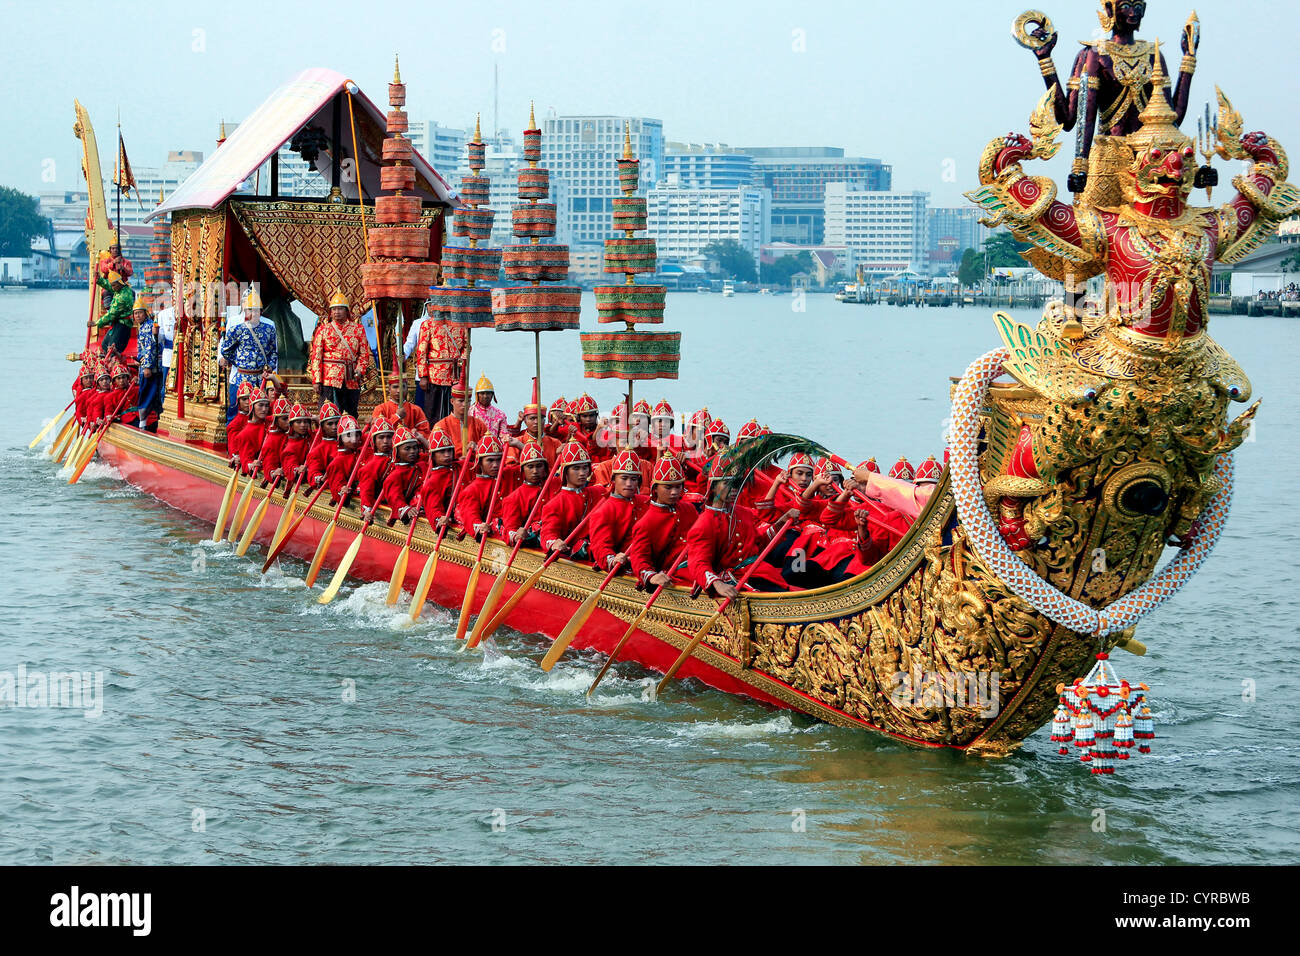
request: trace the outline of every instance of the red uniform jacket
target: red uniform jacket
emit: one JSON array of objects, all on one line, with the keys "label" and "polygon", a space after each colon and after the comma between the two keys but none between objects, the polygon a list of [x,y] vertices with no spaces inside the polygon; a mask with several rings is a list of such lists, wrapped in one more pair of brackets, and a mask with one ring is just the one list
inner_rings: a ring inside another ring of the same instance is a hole
[{"label": "red uniform jacket", "polygon": [[502,517],[502,499],[518,485],[520,480],[518,466],[502,465],[503,471],[495,500],[491,499],[495,479],[478,474],[462,487],[456,503],[456,520],[462,529],[472,530],[475,525],[487,521],[490,514],[494,523]]},{"label": "red uniform jacket", "polygon": [[88,423],[94,423],[103,419],[109,410],[104,408],[105,397],[109,395],[112,391],[101,391],[96,389],[89,394],[86,403],[86,414]]},{"label": "red uniform jacket", "polygon": [[762,503],[762,507],[754,509],[767,521],[779,516],[791,509],[797,509],[801,512],[796,523],[801,524],[806,521],[818,521],[825,507],[826,499],[814,496],[807,499],[802,498],[803,489],[797,489],[788,481],[778,487],[774,499],[770,504]]},{"label": "red uniform jacket", "polygon": [[305,436],[296,436],[291,433],[286,436],[279,455],[279,466],[285,474],[284,482],[286,486],[292,486],[297,480],[296,469],[304,464],[314,438],[310,433]]},{"label": "red uniform jacket", "polygon": [[[753,509],[737,504],[731,513],[706,506],[694,523],[687,536],[688,571],[692,582],[707,592],[713,583],[735,569],[747,559],[755,557],[765,543],[766,532],[759,532],[757,518]],[[765,564],[753,572],[771,581],[783,584],[779,572]]]},{"label": "red uniform jacket", "polygon": [[136,425],[138,420],[137,410],[138,404],[138,384],[133,382],[125,388],[115,388],[104,395],[102,417],[112,415],[116,409],[115,420],[128,425]]},{"label": "red uniform jacket", "polygon": [[401,509],[411,506],[420,492],[424,479],[425,458],[421,455],[414,463],[396,462],[389,468],[382,486],[381,501],[391,509],[395,516]]},{"label": "red uniform jacket", "polygon": [[543,506],[540,534],[540,540],[544,547],[554,540],[565,540],[587,513],[600,503],[607,493],[605,487],[588,485],[580,490],[566,486],[558,490]]},{"label": "red uniform jacket", "polygon": [[459,464],[442,466],[431,466],[428,470],[420,491],[422,510],[431,523],[446,515],[450,496],[458,472]]},{"label": "red uniform jacket", "polygon": [[620,552],[625,552],[631,539],[634,526],[649,503],[649,496],[639,494],[633,498],[623,498],[611,493],[593,511],[587,527],[590,554],[594,566],[603,571],[608,571],[610,567],[609,559]]},{"label": "red uniform jacket", "polygon": [[575,424],[569,434],[570,439],[583,444],[587,451],[593,465],[615,457],[617,449],[615,447],[616,442],[609,440],[603,442],[598,440],[600,434],[599,427],[596,431],[588,432],[579,425]]},{"label": "red uniform jacket", "polygon": [[331,439],[323,436],[314,449],[310,451],[307,461],[307,474],[306,481],[313,487],[324,481],[330,464],[338,452],[337,439]]},{"label": "red uniform jacket", "polygon": [[271,482],[273,472],[281,468],[282,451],[286,440],[286,433],[268,428],[258,457],[262,463],[261,468],[264,481]]},{"label": "red uniform jacket", "polygon": [[653,574],[663,570],[673,576],[675,569],[667,566],[678,553],[697,517],[697,512],[690,505],[680,505],[674,509],[651,502],[636,523],[627,550],[633,570],[643,587]]},{"label": "red uniform jacket", "polygon": [[237,437],[239,433],[248,422],[248,418],[246,414],[242,412],[238,412],[227,425],[226,430],[226,435],[227,447],[231,454],[235,454],[236,444]]},{"label": "red uniform jacket", "polygon": [[96,391],[93,386],[89,388],[80,387],[79,381],[74,405],[76,420],[84,426],[91,420],[89,412],[95,400]]},{"label": "red uniform jacket", "polygon": [[363,507],[370,509],[374,508],[380,501],[384,481],[392,462],[390,457],[373,453],[368,460],[364,461],[359,470],[358,483],[359,489],[358,493]]},{"label": "red uniform jacket", "polygon": [[502,504],[502,532],[508,539],[509,533],[521,529],[528,518],[542,488],[549,484],[543,503],[529,528],[532,532],[539,530],[541,525],[541,510],[545,508],[545,503],[554,492],[555,488],[554,482],[545,482],[535,485],[521,484],[505,498]]},{"label": "red uniform jacket", "polygon": [[331,504],[337,504],[341,497],[356,464],[358,452],[347,449],[339,448],[331,460],[325,473],[325,483],[329,488],[331,495]]},{"label": "red uniform jacket", "polygon": [[249,464],[258,459],[269,425],[269,419],[260,422],[248,421],[240,430],[234,441],[233,452],[239,456],[241,472],[245,474],[251,474]]}]

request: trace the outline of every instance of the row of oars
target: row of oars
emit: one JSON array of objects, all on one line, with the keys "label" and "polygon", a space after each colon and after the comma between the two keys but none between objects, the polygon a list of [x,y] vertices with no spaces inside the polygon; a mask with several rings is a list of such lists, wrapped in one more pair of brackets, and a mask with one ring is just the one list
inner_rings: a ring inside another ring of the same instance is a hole
[{"label": "row of oars", "polygon": [[[457,627],[462,649],[472,649],[493,635],[554,562],[579,540],[587,525],[587,514],[571,532],[560,549],[553,550],[497,611],[508,574],[520,552],[525,530],[535,522],[547,486],[559,476],[559,461],[538,494],[509,557],[480,608],[473,631],[468,630],[488,536],[485,528],[465,592]],[[250,473],[231,515],[242,468],[235,467],[225,489],[211,540],[221,541],[229,518],[228,538],[240,556],[246,554],[265,517],[270,501],[284,476],[274,479],[254,514],[246,520],[256,475]],[[127,396],[102,426],[94,430],[78,427],[75,415],[67,420],[50,446],[50,456],[75,468],[69,483],[75,483],[81,476]],[[305,466],[289,493],[262,568],[264,574],[289,543],[326,487],[318,488],[296,519],[295,508],[306,472]],[[543,657],[541,667],[549,672],[596,610],[600,597],[623,565],[613,566],[601,582],[582,603]],[[444,520],[411,600],[410,617],[417,620],[427,598],[455,504],[474,456],[466,454],[451,492],[448,519]],[[378,508],[367,516],[318,602],[328,605],[339,592]],[[633,619],[595,677],[586,694],[592,694],[666,587],[660,584]],[[732,599],[725,599],[697,632],[655,688],[658,696],[725,612]],[[412,539],[421,517],[417,512],[393,567],[386,600],[390,607],[398,602],[408,566]],[[319,540],[304,583],[311,588],[318,577],[348,495],[343,495]],[[740,578],[737,586],[742,588],[752,572],[766,557],[790,523],[788,518],[773,534],[765,549]],[[71,401],[31,442],[28,448],[36,448],[72,405]],[[490,525],[504,468],[495,477],[485,524]],[[348,480],[349,487],[354,483],[361,457],[358,453]],[[318,431],[309,449],[308,459],[322,437]],[[668,567],[676,567],[685,551],[684,546]],[[362,446],[369,440],[373,422],[363,437]]]}]

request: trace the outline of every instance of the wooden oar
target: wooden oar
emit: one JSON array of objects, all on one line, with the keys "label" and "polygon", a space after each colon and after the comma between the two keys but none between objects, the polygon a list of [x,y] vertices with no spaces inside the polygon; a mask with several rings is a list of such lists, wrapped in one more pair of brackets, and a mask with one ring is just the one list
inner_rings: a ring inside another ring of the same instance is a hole
[{"label": "wooden oar", "polygon": [[[668,585],[661,585],[657,587],[639,613],[633,620],[602,666],[586,693],[589,697],[592,694],[618,656],[627,642],[635,632],[650,609]],[[677,554],[669,564],[665,573],[671,575],[685,553],[686,548],[684,544]]]},{"label": "wooden oar", "polygon": [[248,522],[236,550],[236,555],[241,556],[245,555],[250,546],[252,541],[264,518],[272,497],[283,476],[276,477],[269,488],[266,495]]},{"label": "wooden oar", "polygon": [[560,459],[557,454],[555,467],[548,478],[543,481],[527,518],[519,530],[519,535],[507,562],[497,576],[475,622],[475,626],[467,646],[472,649],[482,640],[482,630],[489,620],[499,599],[508,577],[508,573],[521,549],[524,540],[546,496],[546,490],[556,478],[561,468]]},{"label": "wooden oar", "polygon": [[77,421],[75,413],[70,417],[63,426],[50,446],[47,454],[54,459],[59,459],[71,436],[77,433]]},{"label": "wooden oar", "polygon": [[296,518],[294,522],[269,551],[261,572],[265,574],[274,561],[292,538],[323,492],[327,489],[327,485],[323,484],[315,492],[305,507],[303,512]]},{"label": "wooden oar", "polygon": [[123,395],[113,413],[109,415],[82,456],[78,466],[68,481],[69,484],[75,484],[93,459],[98,446],[124,405],[130,392]]},{"label": "wooden oar", "polygon": [[[655,691],[656,697],[660,694],[713,626],[724,614],[732,599],[728,598],[723,600],[714,613],[696,633],[690,642],[675,661],[658,684]],[[778,527],[767,544],[757,557],[747,568],[737,583],[736,588],[738,594],[753,572],[764,560],[775,545],[781,538],[793,519],[787,517]]]},{"label": "wooden oar", "polygon": [[491,636],[500,626],[522,599],[538,582],[547,568],[564,553],[565,548],[571,545],[585,529],[590,512],[578,523],[564,542],[564,546],[552,552],[533,573],[527,578],[481,631],[477,631],[468,646],[472,647]]},{"label": "wooden oar", "polygon": [[232,474],[225,488],[217,516],[212,537],[213,542],[222,540],[228,515],[241,469],[236,466],[232,466]]},{"label": "wooden oar", "polygon": [[468,454],[468,448],[448,501],[447,510],[444,516],[445,520],[436,540],[434,549],[427,558],[411,602],[409,615],[412,621],[417,620],[427,598],[436,569],[441,547],[446,534],[451,525],[459,492],[473,457]]},{"label": "wooden oar", "polygon": [[72,401],[47,424],[29,444],[29,449],[35,448],[37,444],[41,441],[62,418],[63,414],[70,408],[75,400],[75,396]]},{"label": "wooden oar", "polygon": [[249,474],[247,482],[237,504],[231,513],[231,518],[228,532],[226,536],[228,541],[232,543],[236,541],[239,529],[247,514],[253,486],[256,481],[256,474]]},{"label": "wooden oar", "polygon": [[622,569],[624,562],[619,561],[610,570],[600,584],[583,602],[550,647],[541,662],[541,668],[545,671],[550,671],[594,611],[599,598],[608,584]]},{"label": "wooden oar", "polygon": [[362,524],[361,528],[349,546],[332,579],[318,600],[320,604],[330,604],[339,591],[346,578],[347,573],[358,554],[365,536],[366,531],[373,520],[378,510],[377,505],[365,519]]},{"label": "wooden oar", "polygon": [[[318,576],[336,528],[337,522],[343,508],[350,498],[350,494],[346,493],[341,495],[334,513],[319,541],[305,581],[306,586],[311,587]],[[361,459],[360,449],[364,447],[377,423],[377,418],[367,428],[362,438],[346,487],[352,488]]]},{"label": "wooden oar", "polygon": [[396,561],[390,576],[389,588],[386,598],[386,605],[391,606],[396,605],[401,593],[401,586],[404,580],[409,560],[410,548],[414,533],[419,523],[420,518],[418,493],[412,505],[414,511],[405,544]]},{"label": "wooden oar", "polygon": [[491,536],[491,524],[497,500],[497,495],[502,477],[505,471],[504,453],[493,483],[484,519],[484,529],[474,565],[465,592],[456,633],[456,639],[461,642],[465,639],[470,615],[481,571],[483,556],[487,541]]},{"label": "wooden oar", "polygon": [[59,459],[59,463],[71,466],[80,459],[81,452],[95,431],[87,424],[78,426],[78,430]]}]

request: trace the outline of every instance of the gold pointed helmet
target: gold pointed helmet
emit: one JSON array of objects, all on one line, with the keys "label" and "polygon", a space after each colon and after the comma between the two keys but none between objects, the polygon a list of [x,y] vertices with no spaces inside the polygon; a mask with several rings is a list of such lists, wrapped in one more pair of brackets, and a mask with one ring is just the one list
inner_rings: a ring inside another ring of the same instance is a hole
[{"label": "gold pointed helmet", "polygon": [[244,299],[243,306],[246,309],[263,309],[263,303],[258,292],[255,287],[250,287]]},{"label": "gold pointed helmet", "polygon": [[350,299],[340,288],[334,294],[329,302],[329,309],[340,308],[350,309],[351,304]]},{"label": "gold pointed helmet", "polygon": [[133,311],[143,311],[148,312],[149,308],[149,302],[148,298],[143,291],[136,294],[133,306]]}]

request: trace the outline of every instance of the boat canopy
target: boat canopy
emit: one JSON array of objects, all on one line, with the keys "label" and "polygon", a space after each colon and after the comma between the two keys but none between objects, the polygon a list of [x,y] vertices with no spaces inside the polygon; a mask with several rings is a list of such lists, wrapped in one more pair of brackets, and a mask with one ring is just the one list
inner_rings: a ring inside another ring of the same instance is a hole
[{"label": "boat canopy", "polygon": [[[352,82],[342,74],[322,67],[304,70],[273,92],[192,175],[146,217],[146,221],[183,209],[215,209],[238,189],[263,163],[304,128],[315,127],[329,140],[335,125],[334,101]],[[364,197],[374,197],[380,190],[381,146],[386,130],[386,115],[359,89],[353,96],[357,147],[360,153],[360,180]],[[452,205],[456,203],[456,192],[417,151],[412,158],[418,176],[414,191],[423,201]],[[341,96],[340,157],[352,157],[352,134],[347,101]]]}]

